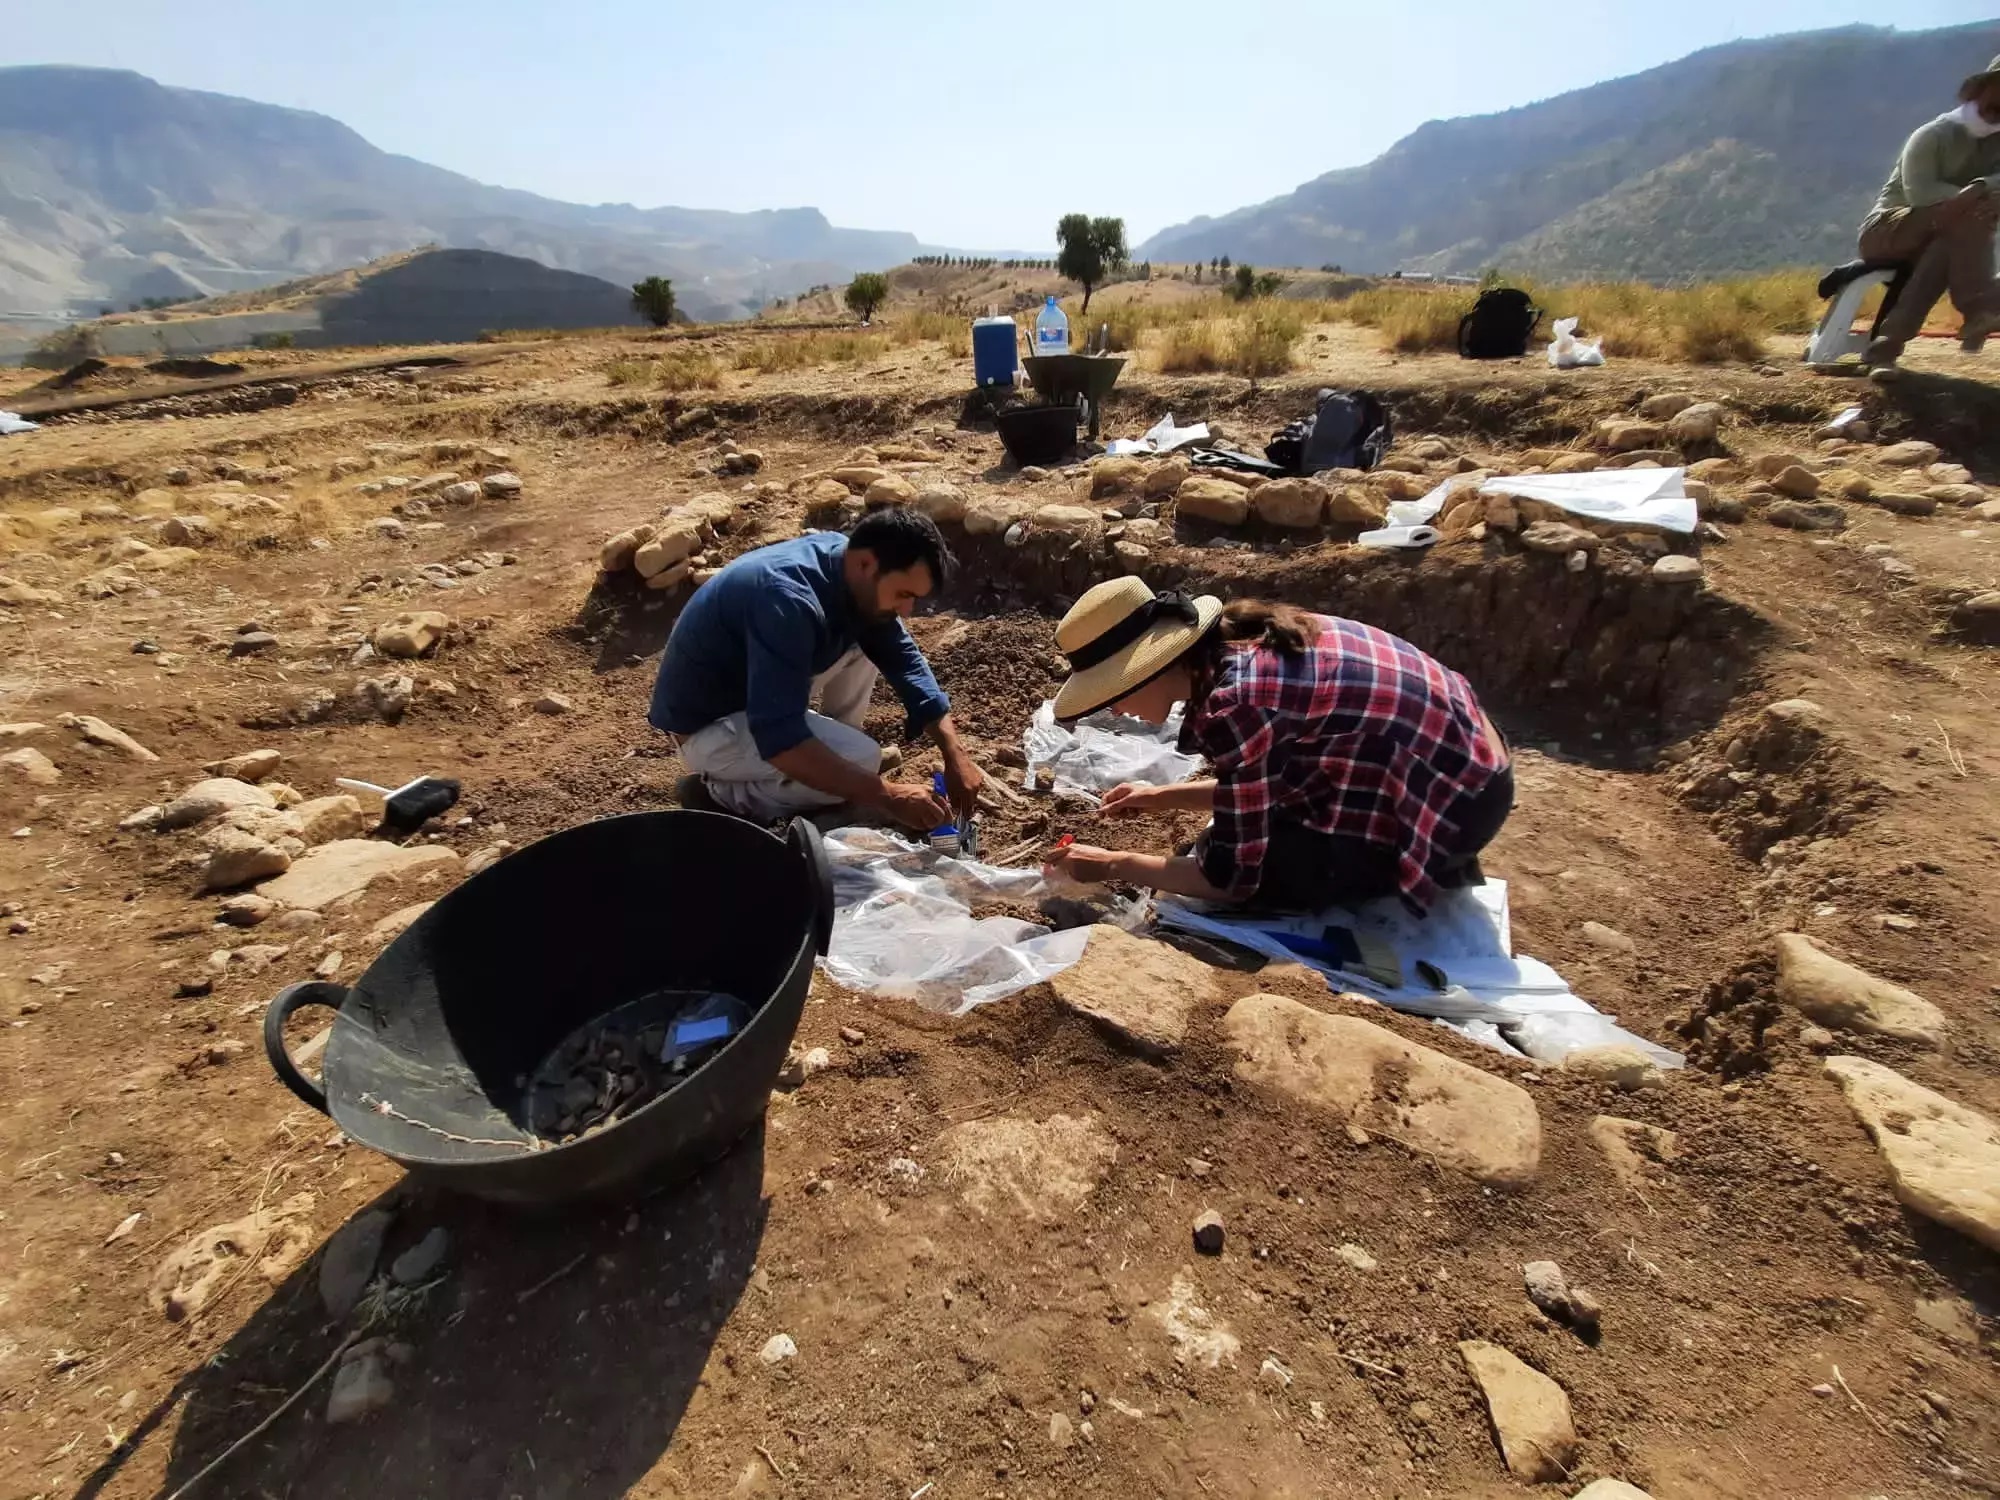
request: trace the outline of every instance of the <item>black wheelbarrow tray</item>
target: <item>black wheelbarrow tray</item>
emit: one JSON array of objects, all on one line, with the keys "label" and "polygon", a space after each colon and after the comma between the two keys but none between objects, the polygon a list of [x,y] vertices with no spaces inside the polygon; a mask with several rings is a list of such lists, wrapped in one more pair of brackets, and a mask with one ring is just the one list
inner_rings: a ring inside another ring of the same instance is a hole
[{"label": "black wheelbarrow tray", "polygon": [[[671,1182],[714,1162],[761,1119],[800,1018],[815,961],[829,941],[833,913],[830,869],[817,831],[801,819],[782,837],[721,813],[666,811],[608,818],[563,831],[507,857],[445,896],[391,943],[351,987],[317,982],[291,986],[274,998],[265,1017],[264,1042],[273,1068],[298,1097],[331,1116],[345,1134],[441,1187],[521,1207],[543,1207]],[[565,1037],[601,1015],[661,989],[724,992],[746,1003],[752,1017],[673,1088],[596,1132],[559,1144],[538,1139],[529,1128],[525,1080]],[[300,1073],[285,1048],[284,1025],[293,1012],[315,1004],[336,1009],[318,1085]]]}]

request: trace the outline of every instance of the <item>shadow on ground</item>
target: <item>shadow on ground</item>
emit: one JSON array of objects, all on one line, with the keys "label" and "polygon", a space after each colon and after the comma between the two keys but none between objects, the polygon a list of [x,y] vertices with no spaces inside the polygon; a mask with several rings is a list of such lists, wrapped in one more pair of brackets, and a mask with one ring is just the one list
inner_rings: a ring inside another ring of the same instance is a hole
[{"label": "shadow on ground", "polygon": [[[485,1205],[414,1190],[403,1196],[385,1258],[442,1223],[453,1244],[445,1279],[388,1334],[413,1346],[411,1361],[394,1372],[395,1401],[352,1427],[326,1426],[327,1380],[198,1488],[200,1497],[281,1495],[293,1500],[429,1500],[442,1496],[518,1496],[525,1500],[609,1500],[626,1495],[667,1451],[708,1360],[710,1349],[752,1274],[769,1208],[762,1191],[764,1139],[760,1128],[705,1174],[642,1201],[548,1219],[524,1219]],[[189,1375],[131,1440],[139,1446],[178,1399],[186,1403],[162,1489],[171,1494],[264,1418],[334,1350],[344,1333],[328,1321],[317,1293],[317,1256],[286,1281],[216,1357]],[[83,1500],[104,1490],[134,1446],[127,1446],[78,1491]]]},{"label": "shadow on ground", "polygon": [[613,575],[600,575],[566,634],[596,651],[593,670],[599,674],[630,667],[660,654],[691,592],[685,589],[660,592],[647,591],[630,572]]}]

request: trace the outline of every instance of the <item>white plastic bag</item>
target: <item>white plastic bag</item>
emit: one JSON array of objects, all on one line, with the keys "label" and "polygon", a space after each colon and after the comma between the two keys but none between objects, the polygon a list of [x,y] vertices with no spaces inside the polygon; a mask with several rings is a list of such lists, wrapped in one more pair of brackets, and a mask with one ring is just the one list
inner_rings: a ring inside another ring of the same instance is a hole
[{"label": "white plastic bag", "polygon": [[1036,984],[1078,961],[1088,940],[1088,926],[1056,932],[1037,924],[1001,916],[974,919],[970,903],[998,899],[1029,902],[1051,891],[1038,870],[1002,868],[948,856],[880,829],[848,826],[825,835],[824,845],[832,867],[836,912],[825,966],[833,980],[853,988],[901,996],[932,1010],[954,1015]]},{"label": "white plastic bag", "polygon": [[1659,1067],[1668,1071],[1685,1066],[1683,1056],[1616,1025],[1616,1018],[1595,1012],[1561,1012],[1532,1013],[1506,1032],[1509,1041],[1537,1061],[1559,1064],[1571,1053],[1588,1048],[1620,1046],[1635,1049]]},{"label": "white plastic bag", "polygon": [[1555,368],[1564,369],[1588,366],[1601,366],[1605,362],[1600,340],[1580,340],[1575,337],[1578,318],[1559,319],[1554,326],[1555,338],[1548,348],[1549,363]]},{"label": "white plastic bag", "polygon": [[1184,708],[1178,704],[1164,725],[1157,727],[1131,717],[1104,711],[1089,715],[1068,729],[1056,722],[1052,700],[1043,702],[1024,734],[1023,747],[1028,763],[1023,785],[1033,789],[1040,766],[1052,767],[1055,792],[1096,796],[1124,782],[1161,786],[1187,780],[1200,767],[1200,757],[1181,753],[1176,747]]}]

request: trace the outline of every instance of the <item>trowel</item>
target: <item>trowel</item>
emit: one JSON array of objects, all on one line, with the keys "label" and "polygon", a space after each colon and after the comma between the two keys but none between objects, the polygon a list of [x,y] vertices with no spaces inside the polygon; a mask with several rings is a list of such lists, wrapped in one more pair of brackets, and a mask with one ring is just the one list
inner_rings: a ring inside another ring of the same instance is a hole
[{"label": "trowel", "polygon": [[455,779],[424,775],[394,790],[361,780],[336,777],[335,784],[346,789],[372,793],[382,798],[384,803],[383,825],[400,834],[413,834],[428,821],[447,811],[457,803],[461,794],[461,783]]}]

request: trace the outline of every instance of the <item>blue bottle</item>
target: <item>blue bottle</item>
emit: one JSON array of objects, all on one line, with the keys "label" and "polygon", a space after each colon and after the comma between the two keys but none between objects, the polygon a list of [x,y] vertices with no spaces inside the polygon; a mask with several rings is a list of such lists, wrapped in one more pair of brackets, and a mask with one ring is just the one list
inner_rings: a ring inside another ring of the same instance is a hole
[{"label": "blue bottle", "polygon": [[[928,837],[932,848],[944,853],[955,855],[961,852],[962,842],[958,825],[954,820],[935,827]],[[940,800],[948,802],[949,796],[945,775],[940,771],[933,773],[932,784],[934,793]]]},{"label": "blue bottle", "polygon": [[1050,294],[1036,320],[1035,346],[1037,355],[1060,355],[1069,353],[1070,344],[1068,320],[1058,305],[1056,297]]}]

